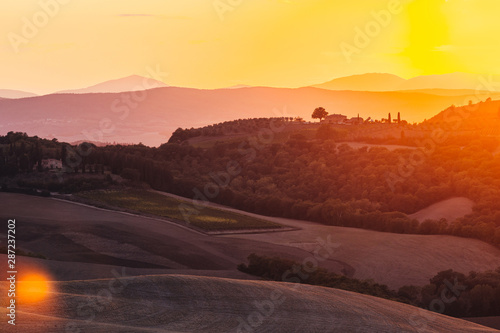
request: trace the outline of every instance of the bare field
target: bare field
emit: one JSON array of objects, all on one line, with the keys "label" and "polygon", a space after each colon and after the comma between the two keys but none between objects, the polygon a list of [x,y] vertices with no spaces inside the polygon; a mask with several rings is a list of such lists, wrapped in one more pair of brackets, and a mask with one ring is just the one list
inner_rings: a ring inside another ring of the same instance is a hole
[{"label": "bare field", "polygon": [[[344,273],[357,279],[370,279],[396,289],[404,285],[424,285],[439,271],[450,269],[466,273],[472,270],[483,271],[498,268],[500,261],[500,250],[481,241],[448,236],[403,235],[349,228],[333,227],[310,222],[260,216],[228,208],[241,214],[251,215],[302,230],[295,231],[217,236],[208,236],[167,221],[98,209],[52,199],[0,193],[0,218],[11,218],[15,216],[19,221],[19,246],[34,253],[39,253],[52,260],[119,266],[141,269],[235,271],[238,264],[246,261],[247,256],[252,253],[281,257],[301,262],[312,255],[321,242],[333,244],[333,253],[319,265],[335,273]],[[29,204],[30,210],[22,209]],[[109,247],[114,243],[118,248]]]},{"label": "bare field", "polygon": [[369,231],[357,229],[325,226],[304,222],[302,226],[303,230],[284,233],[242,235],[236,236],[242,239],[267,242],[279,245],[302,248],[312,254],[318,238],[327,239],[338,246],[330,257],[331,260],[340,260],[352,267],[352,277],[360,279],[370,279],[396,289],[404,285],[425,285],[437,272],[449,269],[466,273],[472,270],[481,271],[496,269],[500,264],[500,250],[492,246],[480,241],[449,236],[438,236],[404,235]]},{"label": "bare field", "polygon": [[[0,193],[0,219],[17,218],[17,246],[24,250],[43,255],[51,261],[57,261],[117,266],[138,269],[232,271],[236,271],[236,266],[244,261],[253,252],[261,255],[272,254],[295,260],[302,260],[310,254],[300,249],[260,242],[210,236],[165,220],[106,210],[54,199],[12,194]],[[323,267],[338,273],[344,268],[345,263],[329,261]],[[5,235],[0,235],[0,241],[4,242]]]},{"label": "bare field", "polygon": [[[254,252],[260,255],[277,256],[301,262],[312,255],[322,242],[334,245],[328,259],[319,265],[335,273],[344,273],[357,279],[370,279],[396,289],[404,285],[424,285],[439,271],[450,269],[466,273],[472,270],[481,271],[496,269],[500,262],[500,250],[481,241],[449,236],[404,235],[349,228],[333,227],[310,222],[266,217],[227,208],[227,210],[264,219],[302,230],[253,234],[237,234],[221,236],[208,236],[167,221],[104,210],[52,199],[0,193],[0,217],[5,219],[15,217],[18,221],[19,247],[57,261],[75,262],[128,267],[136,269],[235,271],[238,264],[245,262],[248,255]],[[23,208],[29,206],[29,211]]]},{"label": "bare field", "polygon": [[[50,297],[42,303],[24,305],[19,309],[17,329],[23,332],[107,332],[219,332],[234,331],[252,316],[263,319],[254,327],[249,328],[256,332],[324,331],[329,328],[344,332],[419,332],[423,330],[435,332],[494,332],[494,330],[386,300],[344,291],[312,286],[260,281],[256,278],[237,271],[236,265],[245,261],[250,253],[287,258],[300,262],[311,257],[321,242],[330,244],[334,252],[321,266],[333,272],[345,272],[357,278],[369,278],[393,288],[406,284],[423,285],[438,271],[450,268],[461,271],[491,269],[499,265],[500,251],[482,242],[445,236],[401,235],[327,226],[303,221],[260,217],[303,230],[296,231],[220,236],[206,235],[168,221],[95,208],[48,198],[0,193],[0,219],[16,218],[16,239],[19,248],[42,254],[52,260],[18,257],[19,270],[38,267],[49,272],[52,278]],[[110,285],[123,282],[126,289],[109,294]],[[284,301],[276,304],[264,303],[277,295]],[[6,282],[1,282],[0,293],[5,293]],[[0,314],[4,315],[6,310],[2,303]],[[6,255],[0,255],[0,260],[6,262]]]},{"label": "bare field", "polygon": [[[318,223],[280,218],[266,217],[225,207],[227,210],[260,218],[301,230],[284,232],[222,236],[263,242],[305,250],[311,255],[318,246],[318,238],[335,245],[335,250],[329,257],[329,261],[336,261],[344,263],[344,272],[355,278],[362,279],[371,279],[395,289],[405,285],[424,285],[428,283],[430,278],[440,271],[451,269],[467,274],[471,270],[479,271],[494,270],[500,266],[500,250],[486,243],[476,240],[450,236],[436,235],[405,235],[350,228],[327,226]],[[221,205],[208,203],[208,205],[223,209]]]},{"label": "bare field", "polygon": [[[203,277],[167,275],[122,278],[117,280],[104,279],[98,280],[55,282],[51,284],[51,294],[43,301],[32,305],[26,304],[18,311],[16,328],[18,332],[92,332],[96,333],[121,332],[323,332],[327,331],[344,332],[441,332],[445,333],[476,332],[497,332],[496,330],[458,319],[444,316],[399,303],[350,292],[313,286],[261,281],[250,281]],[[7,284],[3,281],[0,285],[0,292],[6,292]],[[2,301],[0,313],[4,318],[6,310]]]},{"label": "bare field", "polygon": [[471,213],[474,205],[473,201],[467,198],[461,197],[455,197],[436,203],[417,212],[413,214],[409,215],[409,217],[418,220],[420,223],[428,219],[438,220],[444,217],[448,222],[452,222],[456,219],[464,216]]}]

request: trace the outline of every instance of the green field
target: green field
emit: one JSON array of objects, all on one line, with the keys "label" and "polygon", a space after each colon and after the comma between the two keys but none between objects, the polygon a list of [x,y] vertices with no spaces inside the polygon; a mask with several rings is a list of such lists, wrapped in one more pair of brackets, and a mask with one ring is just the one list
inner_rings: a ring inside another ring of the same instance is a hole
[{"label": "green field", "polygon": [[96,191],[79,192],[76,196],[104,205],[142,213],[150,214],[175,220],[200,228],[206,231],[223,231],[249,229],[264,229],[281,228],[281,225],[267,221],[240,214],[209,207],[195,207],[191,201],[187,200],[180,200],[157,193],[144,190],[98,190]]}]

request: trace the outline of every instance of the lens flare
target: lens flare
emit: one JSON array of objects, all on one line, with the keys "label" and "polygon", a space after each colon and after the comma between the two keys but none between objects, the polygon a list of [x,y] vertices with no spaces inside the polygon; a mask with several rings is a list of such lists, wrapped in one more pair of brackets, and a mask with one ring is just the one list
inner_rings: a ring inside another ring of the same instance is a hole
[{"label": "lens flare", "polygon": [[50,277],[49,275],[43,272],[39,271],[32,271],[21,276],[17,284],[17,298],[20,303],[34,303],[42,301],[47,298],[51,290]]}]

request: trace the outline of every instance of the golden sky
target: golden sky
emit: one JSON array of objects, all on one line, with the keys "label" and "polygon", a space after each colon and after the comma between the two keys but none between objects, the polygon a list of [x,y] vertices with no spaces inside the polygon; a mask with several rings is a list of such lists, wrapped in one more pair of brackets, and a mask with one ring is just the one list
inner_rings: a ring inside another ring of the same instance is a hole
[{"label": "golden sky", "polygon": [[407,78],[420,75],[460,72],[492,74],[499,73],[500,45],[499,0],[493,0],[276,0],[34,0],[0,1],[0,88],[18,89],[42,93],[88,86],[104,81],[134,74],[147,76],[147,68],[158,68],[169,74],[162,80],[171,85],[202,88],[215,88],[240,84],[293,87],[319,83],[338,77],[369,72],[388,72]]}]

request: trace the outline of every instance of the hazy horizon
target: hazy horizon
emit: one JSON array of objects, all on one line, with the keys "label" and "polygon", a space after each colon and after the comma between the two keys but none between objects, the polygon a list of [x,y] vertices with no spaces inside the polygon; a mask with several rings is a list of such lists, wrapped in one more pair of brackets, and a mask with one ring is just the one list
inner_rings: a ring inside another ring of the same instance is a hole
[{"label": "hazy horizon", "polygon": [[[122,81],[134,77],[138,77],[142,79],[158,81],[166,85],[162,87],[169,87],[193,89],[206,90],[226,89],[235,87],[240,88],[252,88],[256,87],[293,89],[309,87],[317,87],[335,80],[359,77],[374,74],[395,76],[407,81],[414,79],[453,75],[466,75],[468,74],[477,76],[477,85],[475,90],[483,91],[497,92],[497,89],[491,89],[492,87],[487,85],[487,76],[492,74],[453,72],[440,74],[418,75],[406,78],[392,73],[378,72],[367,72],[362,73],[336,77],[327,80],[305,85],[294,86],[250,85],[243,82],[234,85],[214,87],[201,87],[189,86],[171,85],[164,81],[156,79],[160,77],[153,75],[148,75],[148,73],[127,75],[122,77],[110,78],[103,81],[97,81],[87,85],[68,87],[56,90],[43,92],[26,89],[14,89],[10,87],[0,87],[0,90],[9,90],[30,93],[40,96],[49,95],[59,93],[71,93],[74,91],[83,90],[106,83],[113,83],[113,81]],[[450,87],[446,88],[440,87],[433,87],[417,88],[420,89],[469,89],[474,90],[472,87],[454,88],[450,81]],[[152,89],[160,87],[153,84],[150,86],[141,84],[133,87],[143,90]],[[498,82],[489,80],[494,84],[497,85]],[[123,92],[132,91],[132,89],[128,90],[124,89]],[[352,89],[356,91],[364,91],[361,89]],[[404,88],[395,90],[393,91],[405,90]],[[375,89],[371,91],[379,91]],[[111,93],[114,91],[106,91]]]},{"label": "hazy horizon", "polygon": [[298,332],[500,332],[500,65],[499,0],[181,0],[107,1],[89,0],[0,0],[0,148],[0,295],[1,332]]},{"label": "hazy horizon", "polygon": [[[27,1],[0,4],[2,15],[1,30],[5,36],[0,43],[0,88],[45,94],[62,90],[83,88],[102,82],[132,75],[148,76],[150,69],[157,69],[160,81],[173,86],[207,89],[220,88],[243,84],[254,86],[285,87],[293,88],[317,84],[337,78],[366,73],[390,73],[406,79],[418,76],[460,72],[498,74],[496,60],[500,54],[500,46],[490,42],[491,31],[500,31],[500,24],[488,8],[495,3],[491,0],[473,1],[405,1],[367,1],[343,4],[322,0],[304,2],[293,0],[279,1],[261,0],[230,5],[220,0],[201,4],[193,0],[179,2],[167,1],[161,2],[121,3],[119,7],[94,1],[52,1],[43,2]],[[424,14],[427,20],[419,19]]]}]

